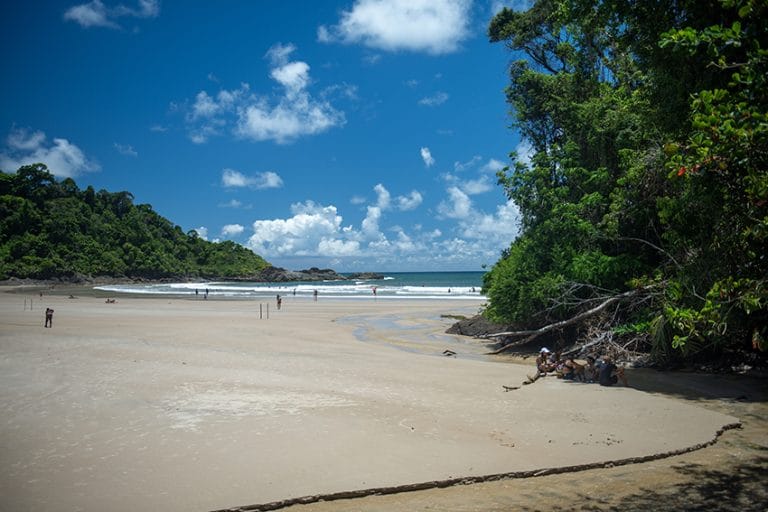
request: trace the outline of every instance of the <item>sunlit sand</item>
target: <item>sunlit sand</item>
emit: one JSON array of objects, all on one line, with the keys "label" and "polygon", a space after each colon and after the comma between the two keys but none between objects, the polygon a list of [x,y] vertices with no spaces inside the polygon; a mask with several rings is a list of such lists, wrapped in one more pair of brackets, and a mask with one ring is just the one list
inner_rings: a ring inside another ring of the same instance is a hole
[{"label": "sunlit sand", "polygon": [[[0,459],[0,510],[208,510],[282,500],[301,496],[613,461],[670,453],[713,441],[721,428],[738,422],[736,418],[628,388],[608,388],[546,379],[507,393],[501,385],[519,385],[532,368],[487,359],[476,341],[441,334],[453,320],[440,318],[441,314],[473,314],[481,305],[480,301],[318,300],[286,297],[280,312],[270,303],[269,319],[259,317],[259,302],[120,297],[114,305],[94,297],[37,296],[0,292]],[[43,327],[46,306],[55,309],[53,329]],[[457,357],[441,355],[449,347]],[[23,302],[33,300],[32,311]]]}]

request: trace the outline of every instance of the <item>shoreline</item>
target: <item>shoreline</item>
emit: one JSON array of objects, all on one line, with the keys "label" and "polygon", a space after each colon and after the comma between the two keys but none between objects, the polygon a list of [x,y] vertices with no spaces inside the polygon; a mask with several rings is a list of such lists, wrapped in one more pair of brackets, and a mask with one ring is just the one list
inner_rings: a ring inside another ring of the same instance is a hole
[{"label": "shoreline", "polygon": [[[253,302],[132,297],[108,305],[97,296],[71,300],[65,294],[42,297],[56,312],[53,329],[42,328],[42,310],[21,311],[20,295],[0,293],[0,390],[7,418],[2,429],[6,467],[0,479],[0,492],[15,509],[53,508],[202,510],[367,489],[540,470],[542,459],[566,468],[663,453],[711,442],[722,428],[737,421],[733,411],[705,409],[685,397],[627,388],[608,389],[547,379],[506,394],[503,384],[518,384],[533,367],[475,359],[470,349],[479,343],[439,332],[449,320],[439,315],[480,305],[443,301],[333,301],[289,300],[268,319],[258,319]],[[403,499],[439,503],[443,491],[452,496],[450,504],[439,508],[458,510],[481,486],[501,486],[490,494],[503,497],[509,485],[527,485],[525,479],[513,484],[508,480],[381,497],[312,505],[320,510],[356,509],[371,501],[386,509],[418,509],[418,505],[391,506]],[[463,347],[455,358],[440,355],[448,337]],[[360,342],[354,330],[366,327],[373,342]],[[398,344],[419,347],[420,352],[396,350]],[[742,431],[728,431],[720,438],[735,439]],[[560,474],[540,478],[568,478]]]}]

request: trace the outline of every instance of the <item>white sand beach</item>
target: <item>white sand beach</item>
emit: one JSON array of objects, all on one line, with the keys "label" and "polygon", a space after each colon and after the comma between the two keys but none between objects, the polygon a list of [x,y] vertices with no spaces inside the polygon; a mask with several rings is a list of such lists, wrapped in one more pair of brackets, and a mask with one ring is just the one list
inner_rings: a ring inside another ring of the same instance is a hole
[{"label": "white sand beach", "polygon": [[[285,297],[280,312],[270,303],[269,319],[259,317],[259,302],[170,298],[118,298],[116,304],[106,304],[103,298],[0,293],[0,510],[204,511],[283,500],[303,496],[615,461],[681,451],[714,441],[719,431],[740,421],[735,416],[632,388],[608,388],[547,378],[507,393],[502,385],[518,386],[533,368],[483,357],[485,347],[473,340],[441,334],[453,322],[440,314],[474,314],[482,303],[478,301],[330,300]],[[43,328],[45,306],[55,309],[53,328]],[[441,355],[446,348],[458,353],[454,358]]]}]

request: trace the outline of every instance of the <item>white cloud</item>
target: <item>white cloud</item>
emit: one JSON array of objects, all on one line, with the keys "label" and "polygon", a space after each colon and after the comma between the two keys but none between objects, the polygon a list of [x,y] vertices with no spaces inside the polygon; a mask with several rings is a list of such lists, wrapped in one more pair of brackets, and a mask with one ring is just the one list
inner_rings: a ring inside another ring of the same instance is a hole
[{"label": "white cloud", "polygon": [[130,145],[126,145],[118,143],[114,143],[114,148],[121,154],[126,156],[137,157],[138,155],[137,151]]},{"label": "white cloud", "polygon": [[121,28],[116,20],[120,18],[153,18],[159,15],[160,8],[158,0],[139,0],[137,9],[120,4],[114,7],[108,7],[100,0],[92,0],[91,2],[74,6],[66,10],[63,16],[66,21],[73,21],[86,28],[91,27]]},{"label": "white cloud", "polygon": [[462,191],[469,195],[475,195],[487,192],[493,189],[494,185],[487,176],[482,176],[477,179],[465,181],[459,185]]},{"label": "white cloud", "polygon": [[438,106],[444,103],[449,99],[449,95],[444,92],[437,92],[431,96],[425,97],[419,100],[418,104],[425,106],[433,107]]},{"label": "white cloud", "polygon": [[482,168],[481,170],[487,172],[495,173],[499,171],[505,167],[504,163],[498,160],[491,158]]},{"label": "white cloud", "polygon": [[49,172],[58,177],[75,177],[85,172],[99,170],[99,165],[88,158],[80,148],[63,138],[54,138],[52,145],[47,144],[45,134],[41,131],[29,132],[23,129],[13,129],[6,139],[7,146],[0,155],[0,168],[6,172],[14,172],[22,166],[37,163],[44,163],[48,168]]},{"label": "white cloud", "polygon": [[257,189],[279,188],[283,186],[282,178],[276,173],[270,171],[258,174],[254,176],[247,176],[236,170],[226,168],[222,172],[222,185],[227,188],[241,188],[245,187]]},{"label": "white cloud", "polygon": [[402,211],[408,211],[416,209],[422,202],[423,198],[419,192],[414,190],[407,196],[398,196],[397,200],[398,208]]},{"label": "white cloud", "polygon": [[261,255],[273,256],[277,255],[286,256],[313,256],[319,254],[330,256],[336,255],[320,253],[318,247],[323,243],[326,248],[335,247],[348,254],[352,240],[348,240],[344,243],[332,243],[341,238],[342,230],[341,226],[342,218],[338,214],[335,206],[322,206],[309,201],[292,205],[293,216],[287,219],[257,220],[253,223],[254,235],[248,240],[248,246]]},{"label": "white cloud", "polygon": [[528,141],[523,139],[518,144],[515,149],[517,157],[517,162],[525,165],[529,167],[531,166],[531,159],[535,153],[534,149]]},{"label": "white cloud", "polygon": [[495,213],[490,214],[474,211],[466,218],[459,220],[457,234],[460,239],[477,247],[480,253],[485,254],[490,263],[497,258],[500,250],[509,246],[510,242],[516,238],[519,234],[520,223],[519,210],[511,200],[506,203],[497,206]]},{"label": "white cloud", "polygon": [[284,65],[289,62],[290,54],[296,50],[296,46],[291,43],[286,44],[278,43],[270,48],[265,55],[270,61],[272,65],[277,67]]},{"label": "white cloud", "polygon": [[[310,76],[310,66],[302,61],[291,61],[290,57],[296,48],[291,44],[276,44],[265,54],[272,67],[269,76],[282,87],[282,94],[274,98],[261,97],[252,93],[248,84],[242,84],[239,89],[221,91],[214,97],[203,91],[198,93],[187,117],[190,128],[190,139],[196,143],[204,143],[212,136],[220,135],[223,130],[231,130],[236,136],[257,141],[271,140],[281,144],[290,142],[302,136],[318,134],[346,123],[344,113],[333,107],[327,100],[324,93],[315,98],[307,91],[312,82]],[[354,94],[354,87],[331,87],[329,91],[340,89],[345,95]]]},{"label": "white cloud", "polygon": [[462,172],[462,171],[476,167],[478,163],[482,160],[482,157],[478,155],[474,155],[469,161],[465,162],[454,162],[454,170],[457,172]]},{"label": "white cloud", "polygon": [[205,239],[203,240],[208,240],[208,230],[206,227],[200,226],[202,227],[194,228],[194,230],[200,238]]},{"label": "white cloud", "polygon": [[296,61],[298,62],[290,62],[280,67],[273,69],[270,76],[275,80],[286,88],[288,95],[294,95],[306,88],[309,82],[309,65],[304,62]]},{"label": "white cloud", "polygon": [[64,14],[64,19],[74,21],[84,27],[98,26],[105,27],[116,28],[119,26],[109,19],[109,15],[106,8],[100,0],[93,0],[92,2],[71,7]]},{"label": "white cloud", "polygon": [[271,171],[269,171],[260,174],[257,178],[257,183],[256,188],[279,188],[283,186],[283,180],[278,174]]},{"label": "white cloud", "polygon": [[420,152],[422,159],[427,167],[431,167],[435,162],[434,158],[432,156],[429,148],[427,147],[421,147]]},{"label": "white cloud", "polygon": [[[500,165],[500,161],[475,157],[465,166],[479,173],[475,179],[463,180],[451,175],[446,176],[446,196],[436,207],[427,209],[413,222],[416,217],[410,212],[422,205],[424,197],[416,190],[394,197],[381,182],[372,187],[376,197],[369,199],[360,219],[345,225],[341,214],[335,206],[326,206],[309,201],[293,204],[289,218],[261,219],[253,221],[253,233],[246,245],[273,263],[291,268],[305,268],[309,266],[329,266],[341,270],[423,270],[437,267],[447,269],[479,269],[480,265],[492,263],[519,233],[519,210],[511,200],[496,206],[492,210],[484,209],[473,201],[472,195],[486,191],[491,185],[489,172]],[[352,204],[361,205],[366,199],[356,195]],[[353,210],[359,215],[359,206]]]},{"label": "white cloud", "polygon": [[438,211],[442,216],[453,219],[465,219],[469,217],[472,211],[472,202],[468,195],[459,188],[455,186],[448,188],[449,198],[441,202],[438,206]]},{"label": "white cloud", "polygon": [[356,241],[349,241],[334,239],[321,239],[318,244],[318,254],[327,255],[334,257],[346,257],[355,256],[360,253],[360,244]]},{"label": "white cloud", "polygon": [[243,207],[243,203],[240,201],[235,199],[231,199],[230,201],[223,203],[221,203],[217,206],[224,208],[231,208],[238,209]]},{"label": "white cloud", "polygon": [[350,11],[343,11],[338,25],[331,27],[321,26],[318,30],[318,39],[323,42],[359,43],[369,47],[389,51],[398,51],[402,50],[435,54],[444,54],[456,51],[462,42],[469,34],[469,20],[472,0],[357,0]]},{"label": "white cloud", "polygon": [[377,195],[377,201],[376,206],[383,210],[389,208],[390,204],[391,196],[388,190],[381,184],[378,184],[373,188]]},{"label": "white cloud", "polygon": [[[386,217],[382,208],[375,204],[368,205],[359,229],[349,225],[344,227],[342,217],[335,206],[325,206],[309,201],[292,205],[290,217],[285,219],[257,220],[253,223],[254,234],[247,243],[249,247],[275,264],[292,268],[305,268],[309,265],[331,266],[338,269],[419,270],[439,268],[464,269],[478,268],[482,263],[492,263],[517,234],[519,217],[516,206],[510,202],[498,206],[493,214],[475,210],[467,195],[456,188],[448,191],[452,202],[443,203],[453,217],[443,216],[444,229],[436,227],[426,229],[419,223],[413,224],[409,231],[398,225],[384,227]],[[400,203],[398,198],[393,205]]]},{"label": "white cloud", "polygon": [[474,179],[462,179],[458,175],[450,174],[444,174],[444,179],[460,189],[468,195],[475,195],[487,192],[494,189],[495,182],[491,175],[495,175],[496,172],[505,166],[501,161],[491,158],[485,164],[479,165],[483,158],[479,156],[474,156],[471,160],[464,162],[454,162],[454,170],[458,173],[463,173],[474,170],[478,173],[478,177]]},{"label": "white cloud", "polygon": [[244,229],[243,225],[237,224],[229,224],[222,227],[221,236],[226,237],[238,236],[243,233]]},{"label": "white cloud", "polygon": [[367,206],[367,214],[361,225],[363,235],[369,239],[379,239],[383,236],[380,232],[379,225],[382,215],[382,209],[377,206]]}]

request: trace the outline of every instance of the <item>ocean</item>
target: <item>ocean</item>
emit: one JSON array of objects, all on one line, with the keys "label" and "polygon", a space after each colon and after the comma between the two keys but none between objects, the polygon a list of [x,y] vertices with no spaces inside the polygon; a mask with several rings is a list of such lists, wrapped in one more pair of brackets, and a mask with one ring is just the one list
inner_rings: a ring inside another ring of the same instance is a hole
[{"label": "ocean", "polygon": [[194,296],[196,292],[202,297],[207,289],[210,298],[217,297],[235,299],[245,299],[265,297],[273,297],[279,294],[285,296],[312,297],[316,289],[319,297],[342,298],[356,299],[374,297],[384,299],[474,299],[483,298],[481,292],[483,272],[383,272],[384,278],[375,280],[361,280],[279,283],[208,281],[179,283],[105,285],[96,287],[97,290],[148,295],[187,295]]}]

